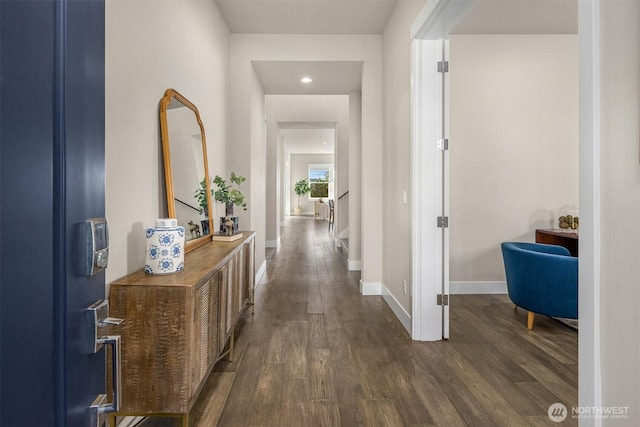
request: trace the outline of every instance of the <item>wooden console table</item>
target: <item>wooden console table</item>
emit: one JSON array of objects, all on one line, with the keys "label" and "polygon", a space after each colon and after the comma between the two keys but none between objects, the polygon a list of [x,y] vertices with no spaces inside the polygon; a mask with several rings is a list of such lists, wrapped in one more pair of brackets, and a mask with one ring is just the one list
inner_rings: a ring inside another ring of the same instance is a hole
[{"label": "wooden console table", "polygon": [[579,238],[577,229],[570,232],[566,232],[560,229],[536,229],[535,242],[538,243],[559,245],[568,249],[571,255],[578,258],[578,244]]},{"label": "wooden console table", "polygon": [[[110,288],[111,315],[124,319],[122,324],[111,329],[113,334],[121,335],[122,396],[120,411],[116,415],[168,415],[181,417],[183,426],[188,426],[189,413],[215,363],[227,354],[233,356],[234,329],[242,312],[253,300],[255,273],[255,232],[244,230],[242,238],[232,242],[210,242],[185,255],[185,269],[179,273],[167,275],[148,275],[141,270],[113,282]],[[110,420],[113,426],[115,417]]]}]

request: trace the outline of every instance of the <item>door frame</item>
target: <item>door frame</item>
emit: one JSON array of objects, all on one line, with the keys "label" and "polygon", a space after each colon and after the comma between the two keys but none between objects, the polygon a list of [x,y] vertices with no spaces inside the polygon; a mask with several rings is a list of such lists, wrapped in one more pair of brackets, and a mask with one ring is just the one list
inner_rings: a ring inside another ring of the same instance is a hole
[{"label": "door frame", "polygon": [[[579,406],[601,407],[600,338],[600,149],[600,64],[599,41],[600,0],[578,1],[579,41],[579,195],[581,211],[581,225],[579,279],[579,310],[580,314],[579,347]],[[425,152],[423,141],[432,134],[428,119],[433,117],[433,110],[439,107],[437,96],[425,97],[431,84],[430,75],[425,75],[422,65],[426,57],[415,47],[422,43],[445,38],[477,0],[437,0],[428,3],[411,26],[412,54],[412,132],[411,143],[412,165],[411,182],[413,199],[412,212],[412,339],[427,341],[442,339],[433,323],[439,308],[434,304],[438,291],[437,284],[441,278],[431,266],[439,260],[434,252],[435,214],[438,204],[437,194],[424,184],[440,179],[428,158],[424,159]],[[601,420],[581,420],[587,425],[601,425]]]}]

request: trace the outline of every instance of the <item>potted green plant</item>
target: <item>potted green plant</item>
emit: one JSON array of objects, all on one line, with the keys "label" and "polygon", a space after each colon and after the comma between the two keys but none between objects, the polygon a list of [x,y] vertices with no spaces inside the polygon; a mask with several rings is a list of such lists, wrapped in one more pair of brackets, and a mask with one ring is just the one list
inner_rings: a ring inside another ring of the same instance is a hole
[{"label": "potted green plant", "polygon": [[298,197],[298,202],[297,206],[294,211],[295,211],[295,215],[301,215],[302,211],[301,204],[301,197],[310,192],[311,190],[307,179],[303,179],[295,183],[294,190]]},{"label": "potted green plant", "polygon": [[[238,226],[238,217],[234,217],[234,206],[239,206],[247,211],[247,205],[244,194],[233,185],[239,186],[247,179],[231,171],[229,182],[217,175],[212,181],[211,190],[211,196],[217,201],[225,205],[225,217],[221,217],[220,222],[220,233],[224,234],[227,232],[225,223],[230,219],[233,223],[233,233],[237,232]],[[200,182],[200,188],[196,189],[195,196],[206,216],[208,212],[205,181]]]},{"label": "potted green plant", "polygon": [[242,207],[245,210],[247,210],[247,205],[245,199],[245,197],[241,191],[233,187],[233,184],[240,186],[247,178],[235,174],[234,172],[231,172],[229,180],[231,182],[227,185],[227,181],[216,175],[213,181],[217,188],[214,192],[212,188],[213,195],[215,200],[224,204],[225,206],[225,212],[226,216],[233,216],[233,205]]}]

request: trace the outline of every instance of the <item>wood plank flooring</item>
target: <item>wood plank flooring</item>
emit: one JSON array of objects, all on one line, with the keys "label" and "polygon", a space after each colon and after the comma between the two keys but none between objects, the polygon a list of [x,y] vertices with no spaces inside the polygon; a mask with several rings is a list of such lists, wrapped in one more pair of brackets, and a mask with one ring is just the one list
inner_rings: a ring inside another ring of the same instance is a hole
[{"label": "wood plank flooring", "polygon": [[[257,288],[255,314],[247,310],[237,332],[236,353],[233,362],[219,361],[191,414],[190,425],[195,426],[518,426],[559,425],[548,419],[547,410],[552,403],[562,402],[570,409],[577,404],[577,332],[552,319],[537,315],[534,331],[527,330],[525,310],[515,311],[507,295],[452,295],[450,337],[448,341],[430,343],[414,342],[380,296],[360,296],[358,289],[358,275],[347,271],[345,261],[330,239],[326,223],[306,218],[291,218],[286,221],[280,249],[271,254],[267,266],[267,278]],[[171,425],[175,420],[150,419],[144,426]],[[561,425],[578,425],[570,416]]]}]

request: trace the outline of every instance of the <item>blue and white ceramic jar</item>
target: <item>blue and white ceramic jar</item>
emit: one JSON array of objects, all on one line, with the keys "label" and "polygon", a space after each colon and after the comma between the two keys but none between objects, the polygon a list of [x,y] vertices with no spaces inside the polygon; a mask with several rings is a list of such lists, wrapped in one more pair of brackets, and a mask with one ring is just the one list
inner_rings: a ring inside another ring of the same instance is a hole
[{"label": "blue and white ceramic jar", "polygon": [[185,231],[184,227],[177,226],[177,220],[172,218],[167,219],[157,219],[154,228],[148,228],[146,231],[146,259],[145,272],[148,274],[169,274],[178,272],[184,269],[184,257]]}]

